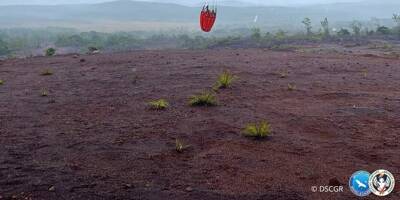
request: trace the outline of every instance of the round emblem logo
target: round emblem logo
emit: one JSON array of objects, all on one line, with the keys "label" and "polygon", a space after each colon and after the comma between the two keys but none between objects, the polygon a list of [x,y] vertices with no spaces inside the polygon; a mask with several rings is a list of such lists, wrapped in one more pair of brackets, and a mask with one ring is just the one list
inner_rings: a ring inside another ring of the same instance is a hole
[{"label": "round emblem logo", "polygon": [[389,171],[380,169],[376,171],[370,175],[369,181],[368,181],[371,192],[378,196],[386,196],[390,194],[393,190],[395,185],[395,181],[394,177]]},{"label": "round emblem logo", "polygon": [[349,184],[350,190],[356,195],[361,197],[368,196],[371,192],[368,182],[369,181],[370,173],[366,171],[357,171],[350,177]]}]

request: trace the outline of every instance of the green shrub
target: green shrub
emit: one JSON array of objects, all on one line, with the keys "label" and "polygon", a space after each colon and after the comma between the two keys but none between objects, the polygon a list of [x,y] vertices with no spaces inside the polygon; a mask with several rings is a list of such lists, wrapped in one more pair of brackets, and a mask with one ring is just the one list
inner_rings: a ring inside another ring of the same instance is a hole
[{"label": "green shrub", "polygon": [[366,78],[368,75],[368,70],[366,69],[362,69],[361,71],[364,78]]},{"label": "green shrub", "polygon": [[220,75],[219,76],[217,82],[215,85],[215,89],[228,88],[230,87],[232,83],[236,78],[236,76],[235,76],[228,71],[226,70]]},{"label": "green shrub", "polygon": [[51,56],[55,55],[56,51],[56,49],[52,48],[48,48],[48,50],[47,48],[45,52],[46,56]]},{"label": "green shrub", "polygon": [[337,33],[337,35],[342,37],[345,36],[350,36],[351,35],[350,31],[344,28],[341,28]]},{"label": "green shrub", "polygon": [[209,92],[204,92],[201,94],[197,95],[193,95],[190,99],[189,104],[192,106],[213,106],[217,105],[217,101],[215,96],[213,93]]},{"label": "green shrub", "polygon": [[248,124],[244,130],[244,135],[247,137],[264,138],[270,136],[271,132],[270,124],[266,121],[261,121],[263,122],[252,124]]},{"label": "green shrub", "polygon": [[384,26],[381,26],[377,27],[377,28],[376,32],[382,35],[388,35],[392,32],[391,31],[388,27]]},{"label": "green shrub", "polygon": [[158,99],[160,100],[157,100],[149,102],[150,107],[155,110],[163,110],[169,107],[169,103],[167,101],[163,99]]}]

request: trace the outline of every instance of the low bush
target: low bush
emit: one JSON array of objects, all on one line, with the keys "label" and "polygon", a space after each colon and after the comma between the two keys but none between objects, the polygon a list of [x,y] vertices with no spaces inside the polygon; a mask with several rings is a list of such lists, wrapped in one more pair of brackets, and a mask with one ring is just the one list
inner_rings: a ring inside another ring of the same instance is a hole
[{"label": "low bush", "polygon": [[263,121],[259,123],[249,124],[247,125],[244,131],[244,135],[247,137],[262,138],[264,138],[270,136],[271,132],[270,124],[266,121]]},{"label": "low bush", "polygon": [[214,87],[214,89],[219,89],[228,88],[232,85],[233,81],[238,77],[235,76],[227,70],[226,70],[221,74],[219,76],[217,82]]}]

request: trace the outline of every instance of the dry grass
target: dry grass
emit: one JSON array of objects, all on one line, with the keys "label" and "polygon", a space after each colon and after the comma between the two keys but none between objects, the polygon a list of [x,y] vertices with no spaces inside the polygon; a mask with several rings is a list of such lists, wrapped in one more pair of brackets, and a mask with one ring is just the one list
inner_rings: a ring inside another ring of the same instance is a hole
[{"label": "dry grass", "polygon": [[160,99],[158,100],[157,100],[149,102],[149,105],[152,109],[157,110],[163,110],[169,107],[169,103],[165,100],[164,99]]},{"label": "dry grass", "polygon": [[279,72],[280,78],[283,78],[281,79],[286,78],[288,77],[288,71],[286,70],[281,71]]},{"label": "dry grass", "polygon": [[175,150],[179,153],[183,153],[186,149],[190,147],[191,146],[186,145],[181,141],[178,139],[176,139],[175,144]]},{"label": "dry grass", "polygon": [[42,97],[47,97],[48,95],[48,91],[46,89],[42,89],[41,94]]},{"label": "dry grass", "polygon": [[289,83],[288,85],[288,89],[289,91],[293,91],[297,89],[296,85],[292,84]]},{"label": "dry grass", "polygon": [[194,106],[216,106],[217,104],[217,100],[215,95],[211,92],[203,92],[203,93],[198,95],[194,95],[190,98],[189,105]]},{"label": "dry grass", "polygon": [[233,82],[237,77],[231,73],[227,70],[226,70],[221,74],[220,74],[216,83],[214,87],[214,90],[223,89],[225,88],[229,88],[231,86]]},{"label": "dry grass", "polygon": [[53,75],[53,72],[49,69],[44,70],[41,74],[43,76],[48,76]]},{"label": "dry grass", "polygon": [[252,124],[248,124],[244,130],[244,135],[248,137],[260,138],[264,138],[270,136],[271,132],[270,124],[266,121],[262,121],[262,122]]}]

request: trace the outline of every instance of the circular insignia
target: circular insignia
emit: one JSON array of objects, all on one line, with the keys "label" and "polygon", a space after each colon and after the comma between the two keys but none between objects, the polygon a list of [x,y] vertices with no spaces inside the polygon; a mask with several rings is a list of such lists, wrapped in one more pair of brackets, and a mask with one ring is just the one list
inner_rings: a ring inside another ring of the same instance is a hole
[{"label": "circular insignia", "polygon": [[370,178],[369,179],[369,187],[372,193],[373,193],[378,196],[386,196],[390,194],[393,190],[395,185],[395,181],[394,177],[389,171],[381,169],[382,170],[378,170],[371,174]]},{"label": "circular insignia", "polygon": [[349,184],[350,190],[356,195],[361,197],[368,196],[371,192],[368,182],[369,181],[370,173],[366,171],[357,171],[350,177]]}]

